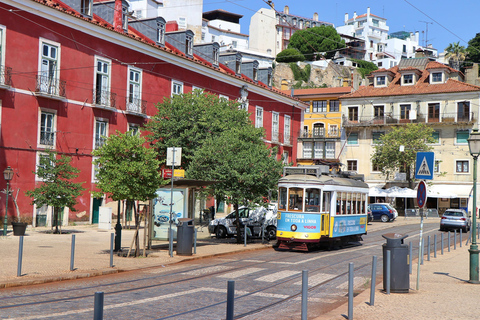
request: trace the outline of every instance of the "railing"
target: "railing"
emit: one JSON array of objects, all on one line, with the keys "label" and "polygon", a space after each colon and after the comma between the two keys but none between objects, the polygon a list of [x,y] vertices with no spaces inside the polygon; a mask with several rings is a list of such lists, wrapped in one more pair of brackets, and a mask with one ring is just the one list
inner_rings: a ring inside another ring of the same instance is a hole
[{"label": "railing", "polygon": [[370,116],[356,117],[353,119],[343,115],[343,126],[350,127],[360,126],[383,125],[410,123],[441,123],[445,124],[452,123],[467,123],[476,121],[476,116],[474,112],[465,113],[459,114],[456,112],[452,113],[442,113],[437,117],[427,117],[429,116],[418,112],[415,119],[410,119],[404,116],[403,117],[399,114],[386,114],[382,116]]},{"label": "railing", "polygon": [[[423,212],[424,216],[427,217],[439,217],[438,210],[436,209],[424,209]],[[405,217],[418,217],[420,216],[419,209],[406,209],[405,212]]]},{"label": "railing", "polygon": [[45,145],[53,146],[54,142],[55,135],[53,132],[49,132],[43,131],[44,132],[40,132],[40,144]]},{"label": "railing", "polygon": [[99,138],[95,138],[95,149],[101,148],[105,143],[106,142],[106,138],[105,137],[101,137]]},{"label": "railing", "polygon": [[93,104],[100,107],[115,108],[116,108],[116,94],[109,91],[104,90],[100,90],[94,89],[93,92]]},{"label": "railing", "polygon": [[328,130],[328,132],[323,128],[315,128],[312,130],[301,130],[298,135],[299,139],[318,138],[339,138],[341,133],[340,130]]},{"label": "railing", "polygon": [[129,99],[127,96],[126,103],[126,111],[145,115],[146,113],[146,104],[147,104],[146,100],[136,99],[137,98]]},{"label": "railing", "polygon": [[10,67],[0,66],[0,86],[11,86],[12,82],[11,78],[12,68]]},{"label": "railing", "polygon": [[66,97],[65,93],[66,81],[58,79],[43,75],[36,75],[36,92],[38,93],[45,94],[53,96],[62,97]]}]

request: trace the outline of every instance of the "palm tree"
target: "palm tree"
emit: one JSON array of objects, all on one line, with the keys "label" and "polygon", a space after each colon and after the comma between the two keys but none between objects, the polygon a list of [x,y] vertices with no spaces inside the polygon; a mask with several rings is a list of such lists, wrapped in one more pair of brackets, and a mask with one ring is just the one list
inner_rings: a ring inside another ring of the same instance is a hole
[{"label": "palm tree", "polygon": [[452,43],[448,45],[448,46],[445,50],[446,53],[445,58],[448,59],[449,63],[451,67],[457,70],[459,70],[461,62],[465,61],[466,55],[466,51],[465,47],[460,45],[459,42],[454,42],[452,45]]}]

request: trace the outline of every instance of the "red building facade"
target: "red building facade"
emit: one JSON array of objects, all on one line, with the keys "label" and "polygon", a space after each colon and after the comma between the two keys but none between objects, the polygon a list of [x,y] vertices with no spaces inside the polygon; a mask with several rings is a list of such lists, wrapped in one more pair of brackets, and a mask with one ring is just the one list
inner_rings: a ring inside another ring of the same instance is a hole
[{"label": "red building facade", "polygon": [[[147,121],[156,111],[155,104],[176,93],[185,93],[197,88],[233,99],[243,99],[255,124],[265,128],[265,143],[278,146],[278,158],[286,156],[285,162],[295,162],[297,135],[301,128],[301,113],[305,107],[302,102],[280,92],[259,81],[238,73],[215,61],[215,48],[212,52],[213,61],[197,53],[192,44],[184,43],[169,43],[163,18],[156,19],[155,38],[147,36],[128,24],[127,17],[119,12],[119,3],[109,2],[95,3],[79,0],[54,1],[8,0],[0,3],[0,116],[1,122],[0,171],[10,165],[15,173],[10,185],[17,200],[21,215],[35,218],[49,208],[35,208],[23,192],[33,189],[39,181],[33,172],[46,148],[72,157],[72,165],[80,169],[79,181],[87,189],[78,200],[77,212],[64,212],[64,221],[83,221],[96,222],[96,212],[103,199],[93,199],[90,192],[95,189],[92,151],[102,145],[105,137],[120,131],[135,130]],[[111,10],[116,18],[109,21],[108,14],[102,16],[95,14],[95,5],[101,5],[104,11]],[[5,215],[5,197],[1,196],[0,217]],[[9,217],[15,214],[14,202],[9,202]],[[6,182],[1,179],[0,188],[5,188]],[[145,26],[152,26],[151,22],[140,22]]]}]

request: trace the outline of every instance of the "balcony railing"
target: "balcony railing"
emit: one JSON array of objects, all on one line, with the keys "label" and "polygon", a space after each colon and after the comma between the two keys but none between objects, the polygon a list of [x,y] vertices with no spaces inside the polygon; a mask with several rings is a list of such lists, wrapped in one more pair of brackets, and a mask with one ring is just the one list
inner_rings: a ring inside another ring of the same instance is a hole
[{"label": "balcony railing", "polygon": [[99,138],[95,138],[95,149],[99,149],[100,148],[105,144],[106,140],[106,138],[105,137],[101,137]]},{"label": "balcony railing", "polygon": [[116,94],[109,91],[104,90],[100,90],[94,89],[93,92],[93,104],[98,107],[112,108],[116,108]]},{"label": "balcony railing", "polygon": [[7,87],[11,86],[12,82],[11,79],[12,68],[3,66],[0,66],[0,87]]},{"label": "balcony railing", "polygon": [[65,93],[66,81],[58,79],[43,75],[36,75],[36,93],[42,95],[46,95],[54,97],[60,97],[64,98],[66,95]]},{"label": "balcony railing", "polygon": [[55,136],[54,132],[51,132],[44,131],[40,132],[40,144],[43,145],[53,146],[54,144],[54,140]]},{"label": "balcony railing", "polygon": [[145,115],[146,113],[146,104],[147,104],[146,100],[136,99],[135,98],[131,99],[130,100],[127,96],[126,103],[126,111],[130,113],[133,113]]},{"label": "balcony railing", "polygon": [[475,112],[463,113],[460,114],[456,112],[454,113],[442,113],[438,116],[432,117],[428,117],[428,114],[417,113],[413,120],[399,114],[386,114],[383,116],[378,117],[372,116],[354,117],[354,118],[343,115],[343,126],[347,127],[379,125],[389,125],[407,123],[439,123],[443,124],[466,123],[474,122],[477,120]]},{"label": "balcony railing", "polygon": [[339,138],[341,133],[340,130],[333,130],[331,129],[327,131],[325,128],[315,128],[312,130],[301,130],[298,135],[299,139],[324,138]]}]

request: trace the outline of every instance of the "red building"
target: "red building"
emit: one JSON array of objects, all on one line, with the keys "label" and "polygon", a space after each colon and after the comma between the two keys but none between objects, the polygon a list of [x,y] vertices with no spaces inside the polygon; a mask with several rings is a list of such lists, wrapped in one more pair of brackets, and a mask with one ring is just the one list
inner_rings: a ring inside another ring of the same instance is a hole
[{"label": "red building", "polygon": [[[134,21],[127,17],[128,5],[125,1],[66,0],[62,2],[55,0],[5,0],[0,5],[0,114],[1,118],[0,171],[10,165],[15,173],[10,185],[17,200],[21,215],[32,216],[34,221],[50,208],[35,208],[23,192],[34,188],[37,181],[34,172],[39,159],[47,148],[73,157],[72,165],[81,170],[78,180],[87,189],[78,200],[77,213],[65,209],[63,221],[96,221],[98,209],[104,199],[93,199],[90,192],[95,189],[94,170],[92,163],[92,151],[103,143],[104,137],[119,131],[135,130],[156,112],[154,105],[165,97],[199,88],[232,99],[242,99],[256,125],[265,127],[265,143],[279,146],[279,157],[286,156],[285,161],[295,162],[297,135],[300,130],[301,114],[305,106],[299,101],[269,86],[268,70],[253,70],[250,77],[243,75],[240,68],[233,70],[218,62],[218,44],[194,46],[192,31],[166,32],[167,24],[163,18]],[[1,196],[0,217],[5,215],[5,197]],[[8,216],[12,216],[16,213],[14,204],[10,199]],[[0,188],[5,188],[6,182],[2,179]]]}]

